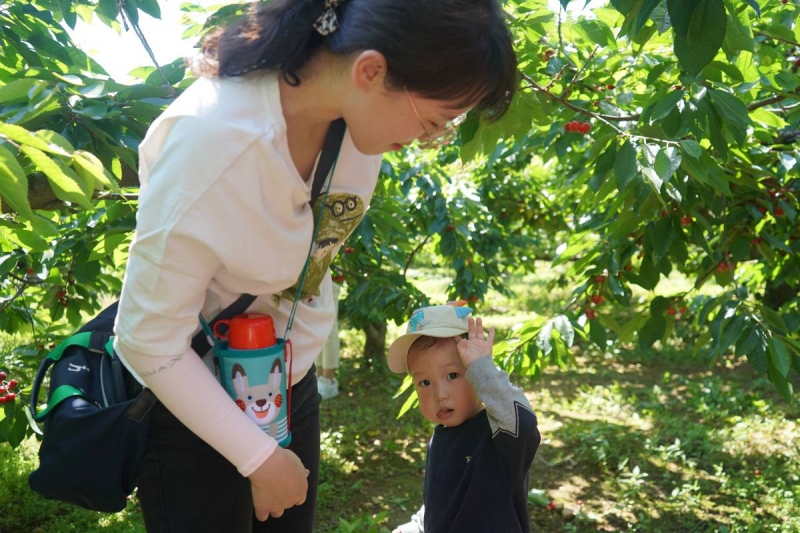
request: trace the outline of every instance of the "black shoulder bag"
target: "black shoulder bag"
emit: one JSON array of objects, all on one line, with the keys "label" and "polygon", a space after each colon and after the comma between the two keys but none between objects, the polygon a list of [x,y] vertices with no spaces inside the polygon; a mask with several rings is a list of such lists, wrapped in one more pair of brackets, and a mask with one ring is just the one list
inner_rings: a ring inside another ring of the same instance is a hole
[{"label": "black shoulder bag", "polygon": [[[134,489],[139,463],[145,451],[149,426],[149,414],[158,400],[149,389],[143,388],[127,370],[113,350],[113,327],[119,302],[114,302],[86,324],[74,335],[60,343],[40,364],[33,383],[29,408],[33,419],[41,425],[42,441],[39,450],[40,466],[28,477],[31,489],[48,499],[64,501],[93,511],[116,512],[123,510]],[[311,204],[320,196],[324,183],[338,154],[346,126],[342,119],[331,122],[312,183]],[[245,312],[256,297],[245,293],[219,314],[210,324]],[[204,354],[211,348],[202,329],[192,339],[192,348],[199,354]],[[39,410],[39,393],[49,375],[49,383],[46,408]]]}]

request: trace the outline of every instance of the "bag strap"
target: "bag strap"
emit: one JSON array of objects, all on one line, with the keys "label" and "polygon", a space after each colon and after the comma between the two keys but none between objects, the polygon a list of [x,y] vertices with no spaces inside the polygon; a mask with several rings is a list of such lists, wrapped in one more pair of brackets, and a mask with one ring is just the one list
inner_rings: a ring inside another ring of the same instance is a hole
[{"label": "bag strap", "polygon": [[322,151],[317,166],[312,185],[311,198],[310,203],[312,206],[320,195],[324,184],[334,162],[337,159],[346,128],[346,123],[341,118],[331,122],[323,144]]}]

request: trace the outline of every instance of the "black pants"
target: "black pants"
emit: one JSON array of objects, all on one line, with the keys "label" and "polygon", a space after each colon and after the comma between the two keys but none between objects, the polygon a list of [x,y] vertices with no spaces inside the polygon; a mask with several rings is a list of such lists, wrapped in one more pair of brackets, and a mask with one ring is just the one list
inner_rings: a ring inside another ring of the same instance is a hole
[{"label": "black pants", "polygon": [[231,463],[189,430],[159,403],[152,412],[147,448],[140,467],[137,483],[138,489],[137,496],[141,504],[147,533],[311,533],[313,529],[320,457],[320,418],[319,409],[321,398],[318,393],[315,371],[313,365],[306,377],[292,387],[292,410],[290,424],[292,440],[288,448],[298,455],[305,467],[309,470],[307,499],[303,505],[290,508],[279,519],[271,518],[261,523],[255,518],[249,479],[243,477]]}]

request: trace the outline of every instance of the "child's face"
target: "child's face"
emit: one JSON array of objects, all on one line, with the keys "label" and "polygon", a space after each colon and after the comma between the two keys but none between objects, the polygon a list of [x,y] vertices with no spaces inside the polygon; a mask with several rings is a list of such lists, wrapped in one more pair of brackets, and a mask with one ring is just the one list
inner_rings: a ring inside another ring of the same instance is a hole
[{"label": "child's face", "polygon": [[407,363],[419,398],[421,413],[428,421],[450,427],[458,426],[478,413],[483,408],[474,389],[465,377],[466,369],[459,356],[453,339],[445,339],[424,350],[413,349],[409,351]]}]

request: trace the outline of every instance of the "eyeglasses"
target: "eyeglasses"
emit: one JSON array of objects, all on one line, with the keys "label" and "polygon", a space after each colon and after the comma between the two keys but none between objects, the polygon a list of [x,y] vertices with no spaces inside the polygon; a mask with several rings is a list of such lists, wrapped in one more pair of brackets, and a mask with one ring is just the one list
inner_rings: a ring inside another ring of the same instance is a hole
[{"label": "eyeglasses", "polygon": [[450,144],[457,138],[457,129],[466,119],[466,112],[449,121],[442,126],[432,131],[429,131],[419,113],[413,99],[405,86],[404,86],[404,91],[417,118],[425,133],[426,134],[418,139],[418,146],[423,149],[431,149]]}]

